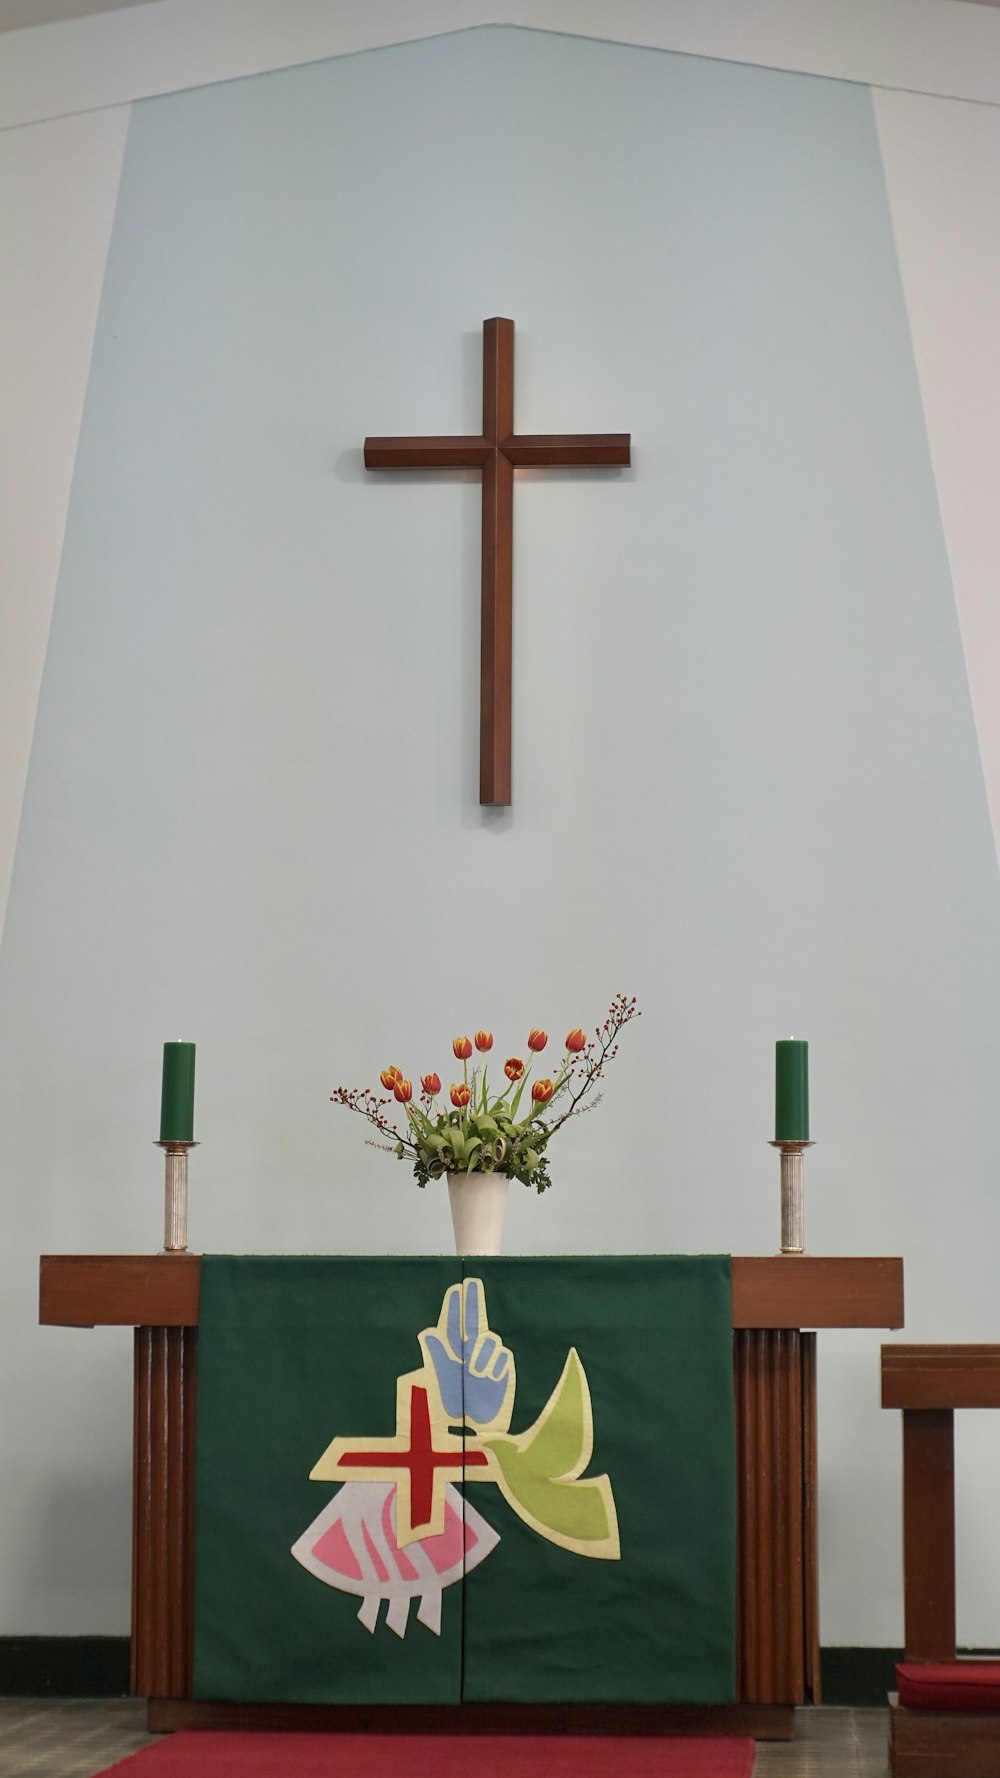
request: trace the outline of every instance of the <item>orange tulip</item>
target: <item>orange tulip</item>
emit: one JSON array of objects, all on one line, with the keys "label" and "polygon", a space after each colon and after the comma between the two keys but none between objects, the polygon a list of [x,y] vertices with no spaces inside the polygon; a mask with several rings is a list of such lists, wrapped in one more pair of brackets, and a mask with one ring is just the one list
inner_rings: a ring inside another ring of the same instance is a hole
[{"label": "orange tulip", "polygon": [[471,1089],[467,1084],[453,1083],[450,1089],[451,1102],[456,1109],[462,1109],[469,1104],[471,1097]]},{"label": "orange tulip", "polygon": [[476,1032],[475,1041],[476,1049],[481,1053],[487,1052],[492,1048],[493,1042],[493,1036],[491,1032],[481,1030]]},{"label": "orange tulip", "polygon": [[393,1090],[396,1099],[402,1103],[406,1103],[410,1101],[412,1097],[412,1081],[401,1078],[395,1082]]},{"label": "orange tulip", "polygon": [[569,1052],[579,1052],[585,1047],[586,1041],[586,1036],[582,1029],[576,1028],[568,1033],[566,1040],[566,1047]]},{"label": "orange tulip", "polygon": [[539,1051],[543,1050],[547,1043],[548,1037],[546,1032],[538,1029],[534,1029],[530,1031],[527,1041],[529,1048],[534,1051]]},{"label": "orange tulip", "polygon": [[388,1091],[392,1091],[397,1081],[403,1078],[401,1070],[394,1066],[391,1066],[381,1072],[380,1077],[381,1083]]},{"label": "orange tulip", "polygon": [[551,1098],[554,1090],[554,1082],[550,1079],[544,1078],[535,1081],[532,1086],[532,1100],[543,1105]]},{"label": "orange tulip", "polygon": [[466,1059],[470,1057],[472,1053],[472,1042],[468,1036],[463,1036],[453,1039],[453,1051],[457,1059]]},{"label": "orange tulip", "polygon": [[504,1073],[513,1083],[523,1078],[525,1070],[525,1063],[518,1058],[511,1057],[504,1063]]},{"label": "orange tulip", "polygon": [[421,1077],[421,1082],[424,1092],[431,1097],[441,1092],[441,1081],[439,1075],[435,1072]]}]

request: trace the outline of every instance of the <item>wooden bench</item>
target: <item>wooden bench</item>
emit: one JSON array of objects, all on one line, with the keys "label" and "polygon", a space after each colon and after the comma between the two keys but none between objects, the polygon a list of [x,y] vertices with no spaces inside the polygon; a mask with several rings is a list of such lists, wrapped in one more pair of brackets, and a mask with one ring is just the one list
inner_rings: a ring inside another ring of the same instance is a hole
[{"label": "wooden bench", "polygon": [[[955,1577],[954,1411],[967,1408],[1000,1408],[1000,1345],[898,1345],[881,1348],[882,1407],[902,1409],[903,1439],[903,1536],[905,1664],[927,1664],[929,1684],[920,1690],[930,1698],[939,1679],[951,1704],[961,1698],[968,1679],[968,1705],[963,1708],[908,1708],[895,1694],[890,1697],[889,1762],[894,1778],[1000,1778],[1000,1710],[982,1709],[984,1667],[977,1663],[979,1683],[973,1686],[974,1667],[956,1659]],[[996,1687],[1000,1694],[1000,1664],[995,1664]]]}]

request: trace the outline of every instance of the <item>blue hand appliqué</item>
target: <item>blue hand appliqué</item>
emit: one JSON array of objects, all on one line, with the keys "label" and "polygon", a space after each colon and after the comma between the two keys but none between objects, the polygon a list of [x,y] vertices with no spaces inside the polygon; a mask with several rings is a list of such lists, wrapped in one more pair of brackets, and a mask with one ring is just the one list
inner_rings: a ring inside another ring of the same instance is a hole
[{"label": "blue hand appliqu\u00e9", "polygon": [[515,1373],[512,1355],[488,1325],[483,1285],[479,1279],[468,1279],[446,1291],[437,1327],[423,1331],[419,1341],[435,1373],[442,1402],[449,1419],[478,1427],[507,1428],[513,1407]]}]

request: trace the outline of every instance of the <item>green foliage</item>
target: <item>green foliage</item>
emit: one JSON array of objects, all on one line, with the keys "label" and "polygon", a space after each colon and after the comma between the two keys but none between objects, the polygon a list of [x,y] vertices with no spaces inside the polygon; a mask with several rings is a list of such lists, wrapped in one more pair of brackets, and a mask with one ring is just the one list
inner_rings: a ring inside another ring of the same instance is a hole
[{"label": "green foliage", "polygon": [[414,1156],[414,1177],[420,1186],[447,1173],[483,1173],[504,1172],[541,1192],[551,1185],[545,1154],[548,1129],[539,1116],[540,1106],[519,1121],[514,1110],[514,1099],[520,1099],[520,1087],[512,1099],[501,1096],[488,1102],[487,1109],[442,1111],[434,1121],[418,1107],[406,1106],[406,1112],[411,1128],[411,1145],[399,1144],[395,1151],[400,1158]]}]

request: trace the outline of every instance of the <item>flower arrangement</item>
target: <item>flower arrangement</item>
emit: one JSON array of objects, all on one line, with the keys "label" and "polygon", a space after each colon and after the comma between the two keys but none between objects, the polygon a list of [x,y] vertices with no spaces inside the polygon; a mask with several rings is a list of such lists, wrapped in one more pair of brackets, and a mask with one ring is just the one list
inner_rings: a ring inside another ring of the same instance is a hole
[{"label": "flower arrangement", "polygon": [[[564,1055],[554,1076],[531,1077],[532,1063],[547,1048],[548,1034],[542,1029],[531,1029],[526,1040],[531,1061],[512,1055],[502,1065],[507,1084],[499,1091],[490,1091],[486,1058],[493,1046],[493,1033],[485,1030],[453,1039],[453,1054],[462,1064],[462,1079],[449,1085],[450,1109],[442,1104],[442,1081],[436,1071],[423,1075],[417,1103],[412,1082],[394,1065],[379,1074],[384,1096],[368,1088],[337,1088],[330,1100],[362,1115],[386,1141],[370,1143],[411,1161],[418,1186],[445,1175],[504,1172],[541,1192],[550,1186],[547,1147],[555,1133],[570,1118],[599,1104],[601,1095],[583,1105],[617,1052],[619,1033],[638,1013],[635,997],[616,996],[603,1023],[589,1040],[581,1027],[567,1033]],[[389,1117],[400,1106],[407,1122],[402,1131]]]}]

